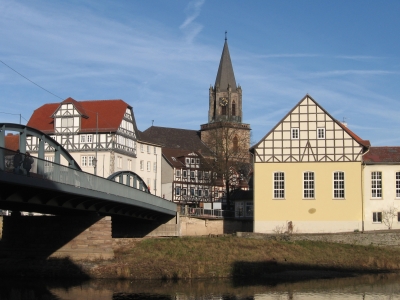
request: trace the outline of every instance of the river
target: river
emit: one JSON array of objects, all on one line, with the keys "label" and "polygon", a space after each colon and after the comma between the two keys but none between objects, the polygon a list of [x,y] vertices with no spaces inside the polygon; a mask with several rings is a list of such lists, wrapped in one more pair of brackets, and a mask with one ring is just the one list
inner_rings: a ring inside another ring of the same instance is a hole
[{"label": "river", "polygon": [[352,277],[328,279],[318,279],[284,283],[274,282],[257,283],[247,282],[234,282],[228,279],[220,280],[162,281],[94,280],[83,281],[57,280],[35,280],[24,278],[17,280],[1,279],[0,284],[0,300],[70,300],[74,299],[99,300],[127,300],[138,299],[167,300],[212,299],[235,300],[244,299],[249,300],[318,299],[352,299],[400,299],[400,274],[374,274]]}]

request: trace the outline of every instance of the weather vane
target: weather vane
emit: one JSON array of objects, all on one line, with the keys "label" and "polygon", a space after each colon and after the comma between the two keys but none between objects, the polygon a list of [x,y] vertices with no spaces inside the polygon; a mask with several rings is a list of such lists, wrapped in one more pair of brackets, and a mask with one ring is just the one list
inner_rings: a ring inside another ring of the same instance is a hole
[{"label": "weather vane", "polygon": [[227,41],[227,31],[225,31],[225,41]]}]

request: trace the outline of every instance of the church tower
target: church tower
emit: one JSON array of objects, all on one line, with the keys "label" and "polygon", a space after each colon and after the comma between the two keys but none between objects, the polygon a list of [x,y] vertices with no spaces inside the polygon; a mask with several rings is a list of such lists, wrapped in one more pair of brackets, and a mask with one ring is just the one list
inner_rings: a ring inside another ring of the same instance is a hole
[{"label": "church tower", "polygon": [[[227,39],[225,36],[225,41],[214,86],[209,87],[209,102],[208,123],[201,125],[201,138],[203,142],[216,151],[213,139],[215,139],[215,131],[219,131],[218,137],[222,137],[221,132],[226,132],[224,135],[230,134],[229,142],[234,149],[239,147],[243,151],[248,151],[250,144],[250,125],[242,123],[242,88],[236,84],[233,68],[228,47]],[[223,139],[227,140],[227,136]]]}]

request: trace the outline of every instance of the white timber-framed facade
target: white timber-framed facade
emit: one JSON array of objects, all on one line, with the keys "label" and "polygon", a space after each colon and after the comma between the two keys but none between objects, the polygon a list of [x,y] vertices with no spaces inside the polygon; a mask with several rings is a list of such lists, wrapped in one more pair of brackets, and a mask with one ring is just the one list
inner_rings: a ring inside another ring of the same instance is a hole
[{"label": "white timber-framed facade", "polygon": [[[136,173],[146,182],[151,178],[150,185],[152,194],[161,190],[161,173],[157,168],[150,178],[147,173],[141,172],[139,167],[138,146],[149,143],[140,139],[140,132],[137,128],[132,107],[122,100],[99,100],[77,101],[69,97],[60,103],[54,103],[46,104],[35,110],[27,125],[48,134],[63,146],[79,164],[82,171],[106,178],[118,171],[131,171]],[[153,165],[160,165],[161,159],[161,148],[157,144],[152,144],[152,148],[157,148],[156,152],[160,155],[152,155],[146,158]],[[38,141],[33,137],[27,137],[27,150],[34,155],[38,150]],[[46,154],[46,160],[53,161],[52,153]]]}]

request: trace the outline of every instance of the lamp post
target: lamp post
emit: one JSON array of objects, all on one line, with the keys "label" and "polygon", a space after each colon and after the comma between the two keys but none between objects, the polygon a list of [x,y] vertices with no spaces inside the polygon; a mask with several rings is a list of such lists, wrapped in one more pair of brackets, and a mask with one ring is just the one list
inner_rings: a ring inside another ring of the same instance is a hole
[{"label": "lamp post", "polygon": [[92,161],[94,168],[94,175],[97,175],[97,159],[95,156]]}]

